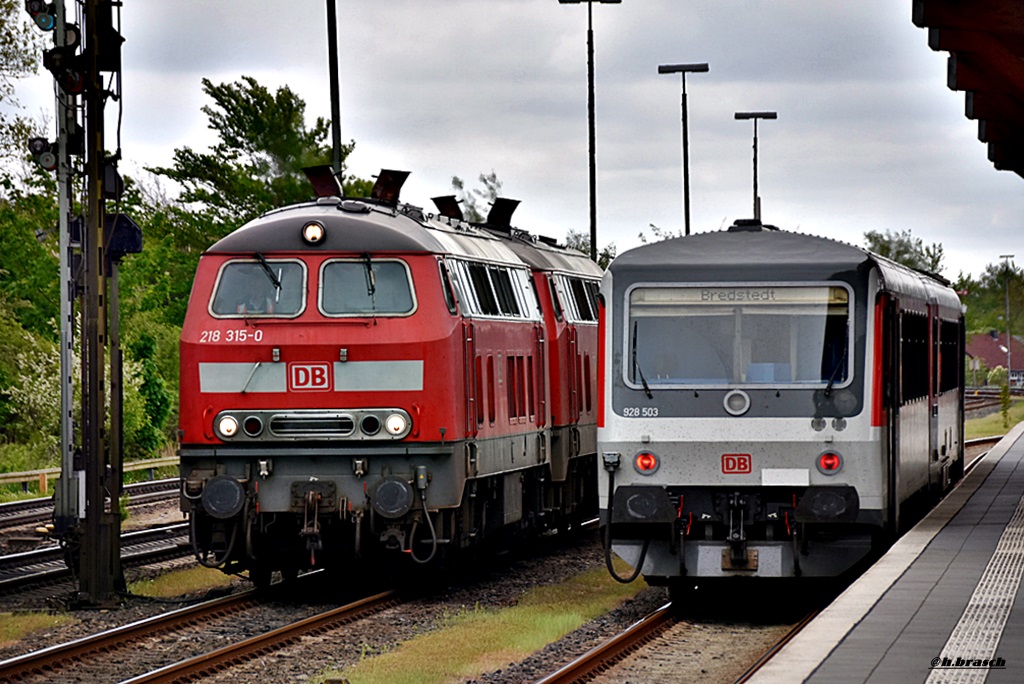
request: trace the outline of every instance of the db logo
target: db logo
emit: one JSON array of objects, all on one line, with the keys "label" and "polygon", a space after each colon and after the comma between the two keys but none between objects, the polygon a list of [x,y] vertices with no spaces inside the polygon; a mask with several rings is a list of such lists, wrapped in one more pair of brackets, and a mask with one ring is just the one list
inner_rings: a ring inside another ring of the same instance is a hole
[{"label": "db logo", "polygon": [[331,389],[330,374],[330,366],[324,362],[315,364],[290,364],[288,377],[290,391],[326,391]]},{"label": "db logo", "polygon": [[722,454],[722,472],[725,474],[748,474],[752,472],[752,460],[750,454]]}]

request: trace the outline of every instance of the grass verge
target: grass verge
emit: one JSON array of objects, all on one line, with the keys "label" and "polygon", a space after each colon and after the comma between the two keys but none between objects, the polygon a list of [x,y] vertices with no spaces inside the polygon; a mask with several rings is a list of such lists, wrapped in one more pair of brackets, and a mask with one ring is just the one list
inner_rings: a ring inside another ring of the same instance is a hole
[{"label": "grass verge", "polygon": [[[965,439],[973,439],[1007,434],[1008,428],[1004,427],[1002,412],[998,411],[982,418],[966,420],[964,429]],[[1009,411],[1009,426],[1012,427],[1024,420],[1024,401],[1016,400],[1011,403]]]},{"label": "grass verge", "polygon": [[584,573],[561,584],[532,589],[514,606],[500,609],[478,608],[468,609],[447,619],[440,628],[403,643],[393,651],[364,660],[341,671],[330,671],[313,680],[320,682],[341,677],[354,684],[436,684],[474,676],[503,667],[510,662],[521,660],[579,627],[588,621],[615,608],[647,585],[639,582],[629,585],[619,584],[610,578],[604,567]]},{"label": "grass verge", "polygon": [[128,589],[133,594],[155,598],[173,598],[228,585],[234,580],[233,576],[225,574],[218,570],[197,566],[185,569],[168,572],[151,579],[130,583]]},{"label": "grass verge", "polygon": [[74,622],[72,617],[66,615],[32,612],[34,613],[0,613],[0,647],[6,647],[19,641],[35,632]]}]

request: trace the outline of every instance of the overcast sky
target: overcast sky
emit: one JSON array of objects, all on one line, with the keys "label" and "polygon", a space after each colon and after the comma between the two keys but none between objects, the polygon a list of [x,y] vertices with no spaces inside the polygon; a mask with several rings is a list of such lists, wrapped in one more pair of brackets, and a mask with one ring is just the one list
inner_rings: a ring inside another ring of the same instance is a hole
[{"label": "overcast sky", "polygon": [[[709,62],[710,72],[688,76],[692,232],[716,231],[752,214],[752,123],[733,119],[736,111],[775,110],[779,119],[759,123],[759,182],[764,222],[862,245],[865,231],[902,231],[945,248],[944,275],[974,274],[1009,252],[1024,262],[1024,178],[992,167],[975,123],[964,116],[964,94],[946,88],[946,55],[927,48],[927,32],[912,25],[910,0],[625,0],[593,6],[596,84],[598,245],[614,242],[620,252],[639,244],[638,233],[683,228],[680,77],[656,73],[658,64]],[[505,196],[521,200],[513,225],[562,240],[570,229],[588,234],[586,4],[562,5],[556,0],[336,0],[339,19],[342,136],[357,141],[348,169],[367,178],[383,167],[412,171],[402,199],[432,209],[431,197],[450,193],[453,174],[475,187],[478,174],[496,171]],[[215,140],[199,107],[211,102],[201,92],[201,77],[222,84],[250,75],[272,90],[287,84],[307,103],[307,118],[330,117],[325,0],[145,0],[125,2],[122,12],[124,91],[120,141],[124,172],[137,176],[142,166],[167,164],[177,147],[204,149]],[[22,101],[41,110],[51,106],[50,78],[19,84]],[[115,146],[116,104],[108,105],[108,148]]]}]

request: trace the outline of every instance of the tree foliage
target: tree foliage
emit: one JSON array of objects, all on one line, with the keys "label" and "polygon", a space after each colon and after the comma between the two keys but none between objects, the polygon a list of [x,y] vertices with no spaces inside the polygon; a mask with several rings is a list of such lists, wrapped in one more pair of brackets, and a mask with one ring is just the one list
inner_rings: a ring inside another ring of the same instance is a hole
[{"label": "tree foliage", "polygon": [[[327,140],[330,130],[330,121],[318,117],[310,129],[305,126],[305,102],[285,85],[273,93],[250,76],[242,76],[240,81],[215,85],[208,79],[202,79],[204,93],[213,99],[213,104],[201,108],[208,118],[208,126],[217,133],[219,140],[208,152],[198,152],[188,147],[175,149],[172,167],[157,167],[149,170],[179,183],[184,189],[179,199],[183,204],[196,206],[209,223],[219,224],[222,235],[256,215],[280,206],[309,199],[312,193],[302,168],[330,163],[333,151]],[[343,185],[361,191],[367,187],[367,182],[359,179],[343,179]],[[341,150],[343,160],[353,151],[355,142],[351,142]]]},{"label": "tree foliage", "polygon": [[466,220],[473,223],[481,223],[485,221],[490,211],[490,207],[496,199],[500,196],[502,185],[493,168],[490,174],[479,174],[478,179],[483,188],[466,189],[464,180],[458,176],[453,176],[451,181],[452,187],[456,192],[457,201],[462,204],[463,215]]},{"label": "tree foliage", "polygon": [[[566,237],[566,246],[588,255],[590,255],[590,238],[588,234],[570,229]],[[615,243],[610,243],[599,249],[597,257],[597,263],[602,269],[606,269],[611,262],[616,257],[617,249]]]},{"label": "tree foliage", "polygon": [[22,0],[0,0],[0,106],[7,108],[6,112],[0,107],[0,160],[10,162],[24,155],[25,146],[31,126],[23,116],[16,112],[21,107],[15,96],[14,80],[36,74],[41,58],[41,47],[44,37],[28,23]]},{"label": "tree foliage", "polygon": [[877,231],[869,231],[864,234],[865,242],[868,250],[914,269],[930,273],[937,274],[941,273],[944,255],[943,246],[939,243],[924,245],[922,239],[913,237],[910,230],[905,230],[897,233],[887,229],[884,234]]}]

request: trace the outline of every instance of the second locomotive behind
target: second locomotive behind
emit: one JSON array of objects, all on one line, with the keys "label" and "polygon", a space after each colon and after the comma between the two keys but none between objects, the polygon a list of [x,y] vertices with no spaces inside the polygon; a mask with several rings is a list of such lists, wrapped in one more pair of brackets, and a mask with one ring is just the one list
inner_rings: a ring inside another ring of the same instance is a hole
[{"label": "second locomotive behind", "polygon": [[498,201],[484,225],[463,221],[452,198],[439,198],[439,217],[397,201],[397,190],[385,184],[406,174],[384,171],[371,198],[326,197],[271,212],[252,221],[212,246],[201,256],[182,333],[180,435],[182,508],[190,518],[192,543],[201,562],[231,572],[246,570],[258,584],[268,583],[273,570],[288,576],[310,567],[346,567],[356,559],[408,558],[425,564],[449,550],[476,545],[504,533],[566,528],[596,513],[595,464],[597,293],[601,270],[584,255],[510,227],[513,201]]}]

